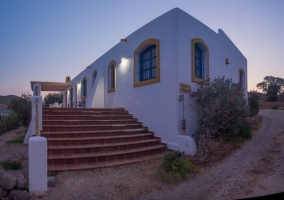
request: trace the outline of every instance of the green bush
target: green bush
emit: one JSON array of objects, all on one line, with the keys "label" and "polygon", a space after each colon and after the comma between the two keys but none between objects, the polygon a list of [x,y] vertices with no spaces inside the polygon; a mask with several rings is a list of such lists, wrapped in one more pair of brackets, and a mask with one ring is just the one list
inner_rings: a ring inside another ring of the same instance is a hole
[{"label": "green bush", "polygon": [[174,151],[176,152],[169,153],[164,156],[163,165],[163,166],[166,171],[166,173],[161,171],[157,172],[157,176],[163,181],[167,183],[171,183],[185,179],[190,172],[194,172],[196,170],[194,166],[186,157],[182,157],[180,152],[178,151]]},{"label": "green bush", "polygon": [[29,122],[31,118],[31,104],[30,100],[26,97],[25,98],[21,98],[12,100],[8,108],[13,110],[13,111],[17,113],[23,122],[24,125],[27,125]]},{"label": "green bush", "polygon": [[171,171],[171,164],[174,160],[178,160],[181,156],[179,151],[174,151],[174,152],[166,154],[164,157],[163,163],[163,167],[168,171]]},{"label": "green bush", "polygon": [[248,99],[249,113],[250,116],[253,116],[259,113],[259,96],[257,92],[256,91],[252,91],[251,90],[250,95]]},{"label": "green bush", "polygon": [[273,105],[271,109],[274,110],[278,110],[280,108],[276,105],[274,105],[274,107]]},{"label": "green bush", "polygon": [[246,139],[250,139],[252,138],[252,134],[251,127],[250,128],[249,124],[245,123],[240,126],[240,131],[239,135],[242,137]]},{"label": "green bush", "polygon": [[4,133],[12,129],[14,129],[18,127],[19,119],[18,114],[16,112],[12,112],[7,116],[8,115],[2,116],[0,116],[0,134]]},{"label": "green bush", "polygon": [[14,140],[10,140],[5,143],[17,143],[22,144],[24,141],[24,139],[16,139]]},{"label": "green bush", "polygon": [[191,93],[191,97],[195,100],[193,106],[193,108],[197,111],[198,117],[198,125],[195,137],[197,139],[202,136],[221,136],[225,135],[236,136],[240,132],[239,126],[245,122],[248,112],[247,102],[244,98],[243,93],[241,90],[241,85],[236,83],[232,83],[232,79],[226,79],[224,76],[216,78],[212,81],[206,84],[202,83],[197,83],[197,90]]},{"label": "green bush", "polygon": [[19,119],[18,114],[14,112],[13,112],[9,114],[8,117],[8,122],[7,127],[8,125],[8,130],[14,129],[18,127]]},{"label": "green bush", "polygon": [[4,161],[0,163],[1,165],[4,169],[13,170],[18,170],[22,168],[22,166],[20,162],[16,161]]}]

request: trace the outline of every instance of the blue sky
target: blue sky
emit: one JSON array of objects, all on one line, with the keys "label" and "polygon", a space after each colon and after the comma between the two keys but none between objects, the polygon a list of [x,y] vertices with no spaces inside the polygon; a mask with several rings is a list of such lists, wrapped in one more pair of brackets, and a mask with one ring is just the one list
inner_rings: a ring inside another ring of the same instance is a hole
[{"label": "blue sky", "polygon": [[262,81],[265,76],[269,75],[284,78],[284,68],[282,59],[284,58],[284,0],[278,0],[159,0],[26,0],[0,0],[0,95],[8,95],[12,94],[20,96],[22,92],[31,92],[30,85],[31,80],[63,82],[68,74],[72,79],[90,64],[125,37],[155,18],[174,8],[178,7],[199,20],[215,31],[221,28],[230,38],[248,60],[248,90],[256,89],[256,84]]}]

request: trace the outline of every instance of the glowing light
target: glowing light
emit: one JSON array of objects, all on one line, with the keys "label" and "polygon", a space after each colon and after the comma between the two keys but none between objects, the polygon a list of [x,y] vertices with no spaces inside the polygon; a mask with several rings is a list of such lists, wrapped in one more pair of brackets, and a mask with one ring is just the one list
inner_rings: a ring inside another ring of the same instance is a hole
[{"label": "glowing light", "polygon": [[124,63],[128,60],[124,57],[122,57],[121,62]]},{"label": "glowing light", "polygon": [[128,59],[125,59],[127,58],[123,56],[121,59],[121,64],[120,62],[119,68],[120,72],[124,74],[129,70],[129,66]]}]

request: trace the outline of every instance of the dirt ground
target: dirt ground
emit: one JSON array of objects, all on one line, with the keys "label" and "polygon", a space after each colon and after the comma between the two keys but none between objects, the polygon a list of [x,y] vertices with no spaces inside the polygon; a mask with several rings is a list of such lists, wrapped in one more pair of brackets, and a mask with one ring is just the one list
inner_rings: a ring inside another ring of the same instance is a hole
[{"label": "dirt ground", "polygon": [[260,104],[260,109],[266,109],[271,110],[272,107],[276,105],[277,106],[279,107],[279,110],[284,110],[284,102],[278,102],[280,101],[276,102],[269,102],[261,101]]},{"label": "dirt ground", "polygon": [[[236,148],[232,148],[232,146],[224,147],[228,152],[232,150],[233,154],[226,154],[224,150],[218,153],[225,158],[220,161],[208,160],[206,164],[196,163],[199,171],[190,175],[187,179],[181,182],[173,184],[167,184],[159,180],[156,175],[157,170],[163,170],[161,165],[163,158],[156,159],[145,162],[105,168],[98,169],[63,172],[58,173],[55,178],[57,183],[52,189],[51,186],[43,196],[32,196],[31,199],[78,199],[82,200],[89,199],[167,199],[171,200],[174,199],[230,199],[245,198],[276,193],[284,191],[284,167],[283,163],[284,159],[284,111],[278,110],[261,110],[260,115],[263,116],[263,122],[258,131],[255,131],[253,138],[243,143],[236,144]],[[24,156],[27,151],[27,145],[19,144],[7,144],[6,141],[18,138],[23,128],[3,134],[0,138],[0,161],[10,159],[21,160],[23,167],[23,173],[27,176],[27,158]]]},{"label": "dirt ground", "polygon": [[[28,146],[24,144],[14,143],[8,143],[8,141],[22,138],[25,136],[27,129],[22,126],[15,130],[9,131],[1,135],[0,133],[0,162],[8,160],[13,161],[20,161],[23,167],[20,171],[22,172],[25,177],[28,177]],[[5,170],[6,171],[10,173],[14,172],[10,170]],[[4,170],[1,166],[0,164],[0,170]]]}]

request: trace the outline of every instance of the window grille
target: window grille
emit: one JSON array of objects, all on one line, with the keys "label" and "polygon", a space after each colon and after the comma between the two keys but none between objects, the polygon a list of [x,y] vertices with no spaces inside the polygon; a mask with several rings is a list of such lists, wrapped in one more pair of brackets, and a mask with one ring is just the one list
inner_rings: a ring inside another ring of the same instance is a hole
[{"label": "window grille", "polygon": [[204,65],[204,57],[205,59],[204,52],[205,50],[202,44],[200,43],[196,43],[195,46],[195,77],[197,78],[204,79],[205,70]]},{"label": "window grille", "polygon": [[140,75],[140,81],[143,81],[151,79],[156,78],[156,45],[150,44],[152,45],[149,45],[141,52],[139,57],[140,69],[139,71]]},{"label": "window grille", "polygon": [[108,89],[114,89],[114,86],[115,82],[114,84],[115,78],[115,68],[113,64],[110,68],[110,88]]}]

